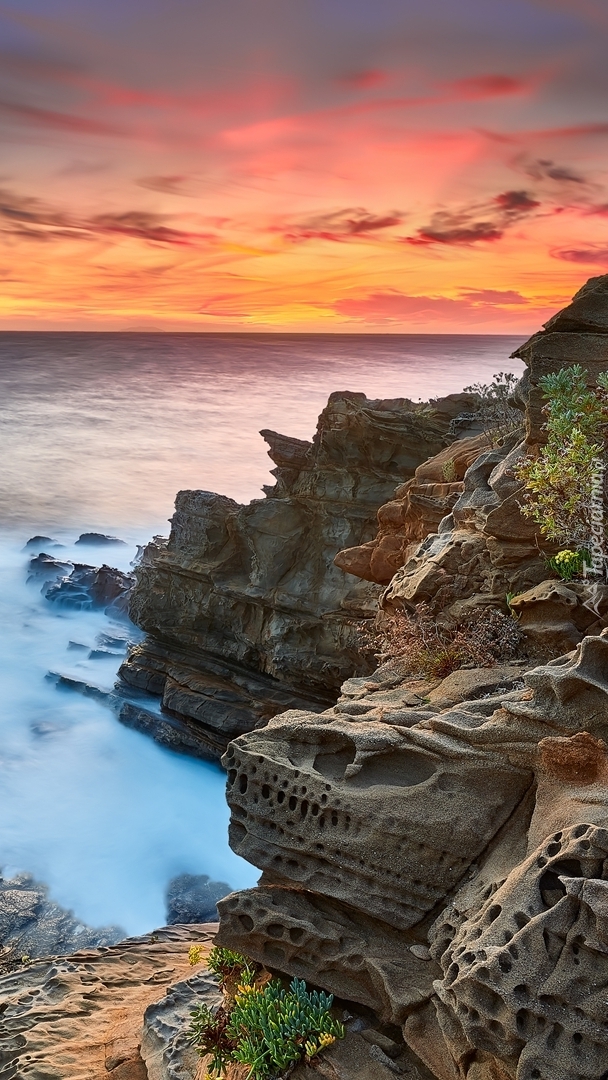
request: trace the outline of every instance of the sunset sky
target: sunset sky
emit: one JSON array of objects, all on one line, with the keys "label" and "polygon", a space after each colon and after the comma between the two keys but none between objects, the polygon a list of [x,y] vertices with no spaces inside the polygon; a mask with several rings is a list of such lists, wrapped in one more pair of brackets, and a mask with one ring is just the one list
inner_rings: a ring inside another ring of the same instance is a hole
[{"label": "sunset sky", "polygon": [[608,4],[601,0],[21,0],[0,7],[0,329],[130,329],[525,333],[534,330],[590,276],[608,270]]}]

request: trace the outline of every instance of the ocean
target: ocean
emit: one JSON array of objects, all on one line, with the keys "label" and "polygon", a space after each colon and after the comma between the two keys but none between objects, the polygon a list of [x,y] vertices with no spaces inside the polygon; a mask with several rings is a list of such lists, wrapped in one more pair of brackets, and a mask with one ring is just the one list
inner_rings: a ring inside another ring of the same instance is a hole
[{"label": "ocean", "polygon": [[[109,622],[102,613],[58,611],[41,596],[39,585],[26,584],[28,557],[22,547],[33,534],[46,534],[65,547],[56,554],[81,561],[109,562],[126,570],[137,548],[154,534],[167,534],[176,491],[189,487],[216,491],[243,502],[260,496],[271,466],[259,429],[266,428],[309,439],[329,394],[336,390],[362,391],[370,397],[426,399],[458,391],[470,383],[487,382],[499,371],[523,372],[523,364],[508,358],[521,339],[510,336],[94,333],[38,333],[0,332],[0,675],[3,690],[0,729],[0,871],[5,877],[26,870],[48,884],[52,897],[91,926],[117,924],[133,935],[164,924],[164,894],[168,879],[181,873],[204,873],[238,888],[253,885],[258,873],[228,850],[224,776],[218,767],[167,752],[142,735],[124,728],[101,702],[59,689],[46,676],[52,670],[89,679],[104,689],[113,685],[118,659],[87,657]],[[73,542],[84,531],[108,533],[124,539],[127,547],[87,554]]]}]

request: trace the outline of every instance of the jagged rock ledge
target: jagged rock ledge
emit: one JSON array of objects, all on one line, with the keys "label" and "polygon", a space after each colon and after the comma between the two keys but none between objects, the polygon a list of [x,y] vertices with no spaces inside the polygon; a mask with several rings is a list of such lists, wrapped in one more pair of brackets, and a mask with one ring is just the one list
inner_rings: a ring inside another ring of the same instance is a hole
[{"label": "jagged rock ledge", "polygon": [[[162,696],[162,719],[157,709],[147,710],[145,700],[124,707],[122,719],[177,747],[183,734],[186,751],[197,741],[202,753],[218,759],[231,739],[290,707],[320,712],[336,699],[341,683],[354,672],[367,670],[354,628],[361,619],[375,615],[379,587],[344,574],[332,561],[339,549],[368,541],[374,534],[376,510],[421,463],[454,440],[448,435],[452,421],[472,407],[472,395],[455,395],[433,402],[432,410],[405,399],[373,401],[358,393],[332,393],[311,443],[264,430],[276,484],[265,488],[266,498],[243,506],[226,497],[203,491],[180,491],[168,543],[157,539],[143,553],[130,603],[130,618],[148,634],[146,640],[132,652],[120,671],[127,697],[131,690]],[[466,424],[459,430],[463,438],[471,433]]]}]

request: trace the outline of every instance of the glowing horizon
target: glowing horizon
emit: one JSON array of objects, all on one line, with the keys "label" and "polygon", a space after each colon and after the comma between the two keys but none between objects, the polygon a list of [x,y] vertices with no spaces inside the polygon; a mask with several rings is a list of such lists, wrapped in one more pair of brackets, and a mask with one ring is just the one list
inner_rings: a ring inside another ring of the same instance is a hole
[{"label": "glowing horizon", "polygon": [[102,8],[91,0],[22,0],[19,6],[0,5],[0,235],[0,329],[160,330],[526,334],[536,330],[590,276],[608,271],[608,121],[605,108],[608,14],[599,2],[566,0],[464,0],[457,8],[447,0],[377,0],[313,0],[305,7],[289,0],[197,0],[108,1]]}]

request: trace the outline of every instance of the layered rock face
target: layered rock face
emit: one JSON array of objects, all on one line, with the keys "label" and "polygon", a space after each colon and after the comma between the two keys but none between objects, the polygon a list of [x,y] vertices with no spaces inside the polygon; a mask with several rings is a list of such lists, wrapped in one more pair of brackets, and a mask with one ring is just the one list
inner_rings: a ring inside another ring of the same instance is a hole
[{"label": "layered rock face", "polygon": [[[401,1025],[406,1042],[437,1080],[607,1080],[608,1071],[608,630],[603,629],[608,591],[605,586],[549,581],[533,526],[520,516],[513,462],[542,439],[540,376],[578,361],[589,370],[591,383],[608,364],[608,276],[590,281],[567,308],[517,352],[530,364],[519,391],[527,430],[478,455],[465,473],[462,492],[435,534],[428,536],[391,580],[383,604],[412,606],[424,599],[433,610],[456,614],[472,606],[504,604],[504,591],[520,592],[513,602],[532,648],[557,658],[534,668],[533,661],[505,668],[492,687],[479,672],[456,672],[439,685],[406,677],[394,661],[367,677],[349,679],[337,704],[320,715],[294,709],[234,741],[226,752],[231,846],[263,871],[260,886],[221,900],[219,941],[279,970],[302,977],[373,1009],[387,1023]],[[397,507],[380,516],[380,535],[368,547],[368,570],[392,519],[406,554],[413,502],[403,489]]]},{"label": "layered rock face", "polygon": [[[242,506],[225,497],[203,491],[180,491],[168,544],[156,541],[144,553],[131,599],[130,616],[149,635],[120,669],[127,687],[162,695],[163,723],[177,724],[176,740],[196,741],[211,755],[219,756],[230,739],[287,708],[322,709],[335,700],[341,683],[361,662],[354,631],[358,619],[375,611],[377,588],[343,574],[332,562],[338,550],[371,539],[376,509],[418,465],[446,445],[449,422],[472,403],[469,395],[456,395],[436,402],[432,412],[407,400],[371,401],[361,394],[335,393],[320,417],[317,432],[311,443],[264,430],[277,484],[265,489],[267,498]],[[145,711],[145,703],[126,705],[123,719],[154,734],[160,718]]]},{"label": "layered rock face", "polygon": [[335,565],[352,575],[384,585],[388,584],[397,570],[404,565],[426,537],[436,532],[442,520],[449,515],[463,490],[465,472],[489,446],[488,437],[483,434],[458,440],[418,467],[412,479],[398,486],[391,501],[381,506],[377,513],[378,527],[377,537],[365,544],[341,551],[335,557]]}]

